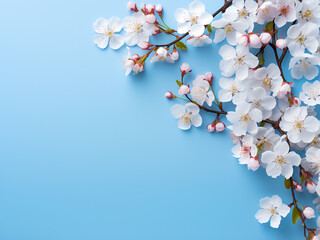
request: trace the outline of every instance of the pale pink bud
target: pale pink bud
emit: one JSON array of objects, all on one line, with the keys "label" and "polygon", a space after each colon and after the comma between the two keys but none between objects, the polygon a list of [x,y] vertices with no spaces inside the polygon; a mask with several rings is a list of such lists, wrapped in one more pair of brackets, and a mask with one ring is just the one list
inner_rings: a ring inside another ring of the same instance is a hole
[{"label": "pale pink bud", "polygon": [[174,98],[174,95],[169,91],[168,91],[165,93],[165,97],[169,99]]},{"label": "pale pink bud", "polygon": [[215,130],[215,123],[210,123],[212,124],[208,124],[206,128],[208,132],[214,132]]},{"label": "pale pink bud", "polygon": [[136,5],[137,4],[131,1],[129,1],[127,5],[127,7],[130,11],[134,11],[137,12],[138,10]]},{"label": "pale pink bud", "polygon": [[280,89],[277,95],[278,98],[282,98],[286,96],[286,94],[290,93],[291,92],[291,88],[290,84],[289,84],[285,82],[284,82],[280,88]]},{"label": "pale pink bud", "polygon": [[301,100],[299,99],[301,98],[295,97],[292,99],[294,104],[298,106],[302,105],[301,104]]},{"label": "pale pink bud", "polygon": [[225,127],[225,124],[221,122],[218,122],[215,127],[217,132],[219,132],[224,131]]},{"label": "pale pink bud", "polygon": [[145,8],[148,14],[149,13],[153,13],[154,15],[155,7],[153,4],[147,4]]},{"label": "pale pink bud", "polygon": [[213,77],[213,73],[209,72],[207,72],[206,74],[205,72],[204,79],[204,80],[208,81],[210,85],[212,85]]},{"label": "pale pink bud", "polygon": [[260,163],[257,157],[250,157],[250,158],[247,165],[248,165],[248,169],[250,169],[254,171],[255,171],[259,168],[260,164]]},{"label": "pale pink bud", "polygon": [[158,35],[157,34],[161,33],[160,28],[156,27],[154,27],[153,30],[152,34],[154,35]]},{"label": "pale pink bud", "polygon": [[302,192],[303,191],[303,187],[299,184],[295,184],[297,185],[294,185],[294,189],[299,192]]},{"label": "pale pink bud", "polygon": [[237,38],[238,45],[239,44],[243,46],[247,46],[249,42],[249,37],[246,35],[241,35],[238,37]]},{"label": "pale pink bud", "polygon": [[315,217],[315,213],[313,209],[310,207],[305,207],[303,211],[303,215],[308,219],[314,218]]},{"label": "pale pink bud", "polygon": [[143,50],[148,50],[150,47],[150,43],[146,41],[143,41],[143,42],[139,44],[139,47]]},{"label": "pale pink bud", "polygon": [[276,43],[276,47],[280,49],[282,49],[286,48],[287,44],[286,40],[282,38],[281,38],[277,40]]},{"label": "pale pink bud", "polygon": [[178,51],[174,49],[172,53],[171,54],[172,61],[173,60],[175,61],[179,59],[179,52]]},{"label": "pale pink bud", "polygon": [[147,14],[149,15],[146,15],[146,22],[150,24],[151,24],[155,23],[156,19],[155,15],[151,14]]},{"label": "pale pink bud", "polygon": [[133,54],[131,58],[136,61],[137,61],[141,58],[140,57],[138,54],[134,54],[134,56]]},{"label": "pale pink bud", "polygon": [[272,38],[271,34],[266,32],[263,32],[260,36],[260,40],[262,44],[266,45],[269,44]]},{"label": "pale pink bud", "polygon": [[126,60],[124,64],[126,68],[131,68],[132,69],[135,64],[133,60],[129,59],[127,60]]},{"label": "pale pink bud", "polygon": [[185,85],[181,85],[178,92],[180,95],[185,95],[189,93],[190,92],[190,88],[189,87]]},{"label": "pale pink bud", "polygon": [[181,70],[182,74],[186,74],[192,71],[191,70],[191,69],[189,65],[190,64],[184,63],[180,66],[180,72]]},{"label": "pale pink bud", "polygon": [[142,72],[144,68],[144,66],[140,63],[136,63],[133,68],[133,70],[135,73]]},{"label": "pale pink bud", "polygon": [[258,48],[260,48],[261,44],[260,39],[257,34],[251,34],[249,37],[249,39],[251,47]]},{"label": "pale pink bud", "polygon": [[160,16],[162,14],[163,8],[161,4],[159,4],[156,6],[156,10]]},{"label": "pale pink bud", "polygon": [[313,194],[314,193],[315,193],[317,185],[312,181],[308,180],[307,181],[305,185],[309,192]]}]

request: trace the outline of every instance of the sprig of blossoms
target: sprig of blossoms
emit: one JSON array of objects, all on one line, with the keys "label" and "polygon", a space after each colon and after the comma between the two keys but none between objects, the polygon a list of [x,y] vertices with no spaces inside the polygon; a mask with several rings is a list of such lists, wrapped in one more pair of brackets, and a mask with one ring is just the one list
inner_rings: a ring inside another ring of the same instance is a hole
[{"label": "sprig of blossoms", "polygon": [[[144,71],[148,57],[153,64],[162,61],[174,64],[180,57],[180,52],[188,49],[187,44],[199,47],[214,43],[219,46],[221,78],[216,79],[211,72],[185,78],[191,71],[189,64],[183,63],[180,68],[180,80],[176,80],[177,85],[177,94],[173,91],[166,91],[165,97],[174,101],[183,100],[185,105],[175,104],[171,109],[172,115],[178,119],[178,127],[183,130],[189,130],[192,126],[199,127],[204,123],[208,132],[212,134],[224,131],[227,124],[232,141],[235,145],[232,149],[233,156],[250,170],[255,171],[261,168],[272,178],[283,178],[285,186],[289,190],[293,200],[288,204],[283,203],[279,196],[267,197],[260,200],[260,208],[255,217],[261,224],[269,221],[272,228],[279,228],[281,217],[285,218],[291,210],[293,224],[301,219],[305,240],[320,240],[320,219],[317,229],[310,228],[305,220],[316,217],[312,207],[302,205],[302,201],[297,200],[299,192],[306,190],[318,196],[314,201],[315,207],[320,212],[320,125],[314,107],[320,104],[320,84],[318,79],[320,60],[320,2],[316,0],[229,0],[211,15],[201,1],[190,2],[188,10],[182,7],[176,10],[177,30],[168,26],[164,21],[164,10],[162,5],[142,4],[140,8],[133,2],[129,2],[127,7],[133,13],[122,20],[114,17],[107,20],[101,18],[96,21],[93,28],[97,34],[93,40],[101,48],[109,46],[115,50],[125,44],[129,46],[138,46],[143,53],[133,54],[129,50],[122,63],[127,75],[133,72],[134,74]],[[174,39],[168,43],[155,43],[157,34],[166,34]],[[302,80],[311,81],[317,78],[315,82],[305,82],[299,95],[294,83]],[[290,57],[287,69],[291,71],[291,78],[284,73],[285,57]],[[211,118],[202,118],[203,113],[211,114]],[[225,104],[232,101],[234,109]],[[222,12],[221,19],[213,19]],[[121,28],[126,33],[121,37]],[[267,51],[273,54],[271,58]]]}]

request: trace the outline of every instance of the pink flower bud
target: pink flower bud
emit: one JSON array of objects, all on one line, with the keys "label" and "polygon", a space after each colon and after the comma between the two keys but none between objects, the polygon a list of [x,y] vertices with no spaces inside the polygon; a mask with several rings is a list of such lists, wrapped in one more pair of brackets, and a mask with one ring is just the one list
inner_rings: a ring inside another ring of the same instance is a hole
[{"label": "pink flower bud", "polygon": [[150,24],[154,24],[156,20],[156,19],[155,15],[151,14],[147,14],[149,15],[146,15],[146,22]]},{"label": "pink flower bud", "polygon": [[137,4],[131,1],[129,1],[127,5],[127,7],[130,11],[134,11],[137,12],[138,10],[136,5]]},{"label": "pink flower bud", "polygon": [[295,181],[293,180],[294,189],[299,192],[302,192],[303,191],[303,187]]},{"label": "pink flower bud", "polygon": [[262,44],[266,45],[269,44],[272,38],[271,34],[266,32],[263,32],[260,36],[260,40]]},{"label": "pink flower bud", "polygon": [[248,169],[250,169],[254,171],[255,171],[259,168],[260,164],[260,163],[257,157],[250,157],[250,158],[247,165],[248,165]]},{"label": "pink flower bud", "polygon": [[183,63],[180,67],[180,72],[181,70],[182,74],[186,74],[190,72],[191,72],[191,70],[189,64],[185,63]]},{"label": "pink flower bud", "polygon": [[163,8],[161,4],[158,4],[156,7],[156,9],[157,13],[161,16],[163,9]]},{"label": "pink flower bud", "polygon": [[142,72],[144,68],[144,66],[140,63],[136,63],[133,68],[133,70],[135,73]]},{"label": "pink flower bud", "polygon": [[213,77],[213,73],[209,72],[207,72],[206,74],[205,72],[204,79],[204,80],[208,81],[210,85],[212,85]]},{"label": "pink flower bud", "polygon": [[214,132],[215,130],[215,123],[210,123],[212,124],[208,124],[206,128],[208,132]]},{"label": "pink flower bud", "polygon": [[156,27],[152,28],[154,29],[152,33],[152,35],[156,35],[161,33],[160,28]]},{"label": "pink flower bud", "polygon": [[257,34],[251,34],[249,37],[249,39],[251,47],[258,48],[262,47],[261,46],[260,38],[259,38]]},{"label": "pink flower bud", "polygon": [[294,105],[300,106],[301,104],[301,100],[299,99],[301,98],[295,97],[291,100],[293,100]]},{"label": "pink flower bud", "polygon": [[148,50],[150,47],[151,46],[149,42],[145,41],[143,41],[143,42],[139,44],[139,47],[143,50]]},{"label": "pink flower bud", "polygon": [[174,95],[169,91],[168,91],[165,93],[165,97],[169,99],[174,98]]},{"label": "pink flower bud", "polygon": [[224,131],[225,127],[225,124],[221,122],[218,122],[215,127],[217,132],[219,132]]},{"label": "pink flower bud", "polygon": [[282,49],[286,48],[287,44],[286,40],[282,38],[281,38],[277,40],[276,43],[276,47],[280,49]]},{"label": "pink flower bud", "polygon": [[138,61],[140,58],[141,57],[137,54],[133,54],[135,55],[132,55],[131,59],[135,60],[133,61]]},{"label": "pink flower bud", "polygon": [[280,88],[280,89],[277,95],[278,98],[282,98],[286,96],[287,94],[291,92],[291,88],[290,84],[289,84],[285,82],[284,82]]},{"label": "pink flower bud", "polygon": [[311,180],[307,180],[305,184],[306,187],[310,193],[315,193],[317,185],[312,181]]},{"label": "pink flower bud", "polygon": [[152,4],[147,4],[145,8],[147,13],[154,14],[155,8],[156,7]]},{"label": "pink flower bud", "polygon": [[310,207],[305,207],[303,211],[303,215],[308,219],[314,218],[315,217],[315,213],[313,209]]},{"label": "pink flower bud", "polygon": [[178,92],[180,95],[185,95],[189,93],[190,92],[190,88],[189,87],[185,85],[181,85]]},{"label": "pink flower bud", "polygon": [[175,61],[179,59],[179,53],[175,48],[171,54],[172,61],[173,59]]},{"label": "pink flower bud", "polygon": [[239,44],[243,46],[247,46],[249,42],[249,37],[246,35],[241,35],[238,37],[237,38],[238,45]]}]

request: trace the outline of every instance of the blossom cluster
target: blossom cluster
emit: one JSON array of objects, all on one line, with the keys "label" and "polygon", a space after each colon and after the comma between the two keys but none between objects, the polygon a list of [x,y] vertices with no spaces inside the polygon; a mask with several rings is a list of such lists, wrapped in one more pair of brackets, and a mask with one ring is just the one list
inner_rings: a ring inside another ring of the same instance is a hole
[{"label": "blossom cluster", "polygon": [[[165,98],[183,100],[186,104],[175,104],[171,109],[172,116],[178,119],[178,127],[183,130],[201,126],[203,122],[201,113],[213,114],[212,121],[206,123],[206,130],[211,133],[224,131],[227,127],[234,145],[232,149],[233,156],[250,170],[255,171],[260,168],[264,169],[265,173],[272,178],[283,178],[285,187],[291,190],[292,202],[286,205],[278,195],[261,199],[260,209],[255,216],[260,223],[270,222],[271,227],[278,228],[282,217],[286,217],[291,210],[294,225],[300,218],[306,239],[320,240],[320,218],[318,218],[317,229],[308,227],[305,220],[315,218],[315,212],[311,206],[304,207],[297,200],[296,194],[307,189],[309,193],[317,195],[314,202],[316,210],[320,211],[320,123],[316,115],[315,107],[320,104],[320,82],[316,80],[312,82],[319,74],[320,56],[320,0],[229,0],[218,10],[212,14],[208,13],[203,3],[196,0],[190,4],[188,9],[180,8],[176,10],[177,31],[167,26],[163,19],[163,10],[162,5],[142,4],[139,10],[134,2],[128,2],[128,8],[134,13],[122,20],[114,17],[107,20],[100,18],[94,24],[94,29],[97,33],[93,40],[101,49],[110,44],[110,48],[117,49],[125,43],[129,46],[138,45],[142,51],[147,51],[144,55],[132,54],[128,50],[128,55],[123,58],[123,65],[127,76],[130,72],[137,73],[144,70],[146,60],[151,57],[150,62],[165,61],[172,64],[179,59],[179,52],[188,48],[181,40],[196,47],[200,47],[206,44],[224,44],[219,49],[221,78],[216,80],[212,72],[197,76],[190,82],[184,77],[192,71],[188,63],[183,63],[180,67],[181,80],[177,80],[177,95],[169,91],[165,93]],[[175,39],[167,44],[150,44],[150,37],[161,33],[171,35]],[[287,68],[291,74],[291,78],[285,76],[283,69],[283,61],[286,56],[290,57]],[[271,64],[265,64],[265,53],[268,49],[275,56]],[[304,79],[301,92],[297,94],[293,84],[300,79]],[[227,110],[224,105],[229,101],[236,107]],[[123,28],[126,33],[124,37],[117,34]],[[221,18],[217,20],[213,19],[221,12]],[[230,124],[225,125],[224,115]],[[219,86],[220,90],[216,94],[215,89]],[[298,174],[301,179],[295,180]]]}]

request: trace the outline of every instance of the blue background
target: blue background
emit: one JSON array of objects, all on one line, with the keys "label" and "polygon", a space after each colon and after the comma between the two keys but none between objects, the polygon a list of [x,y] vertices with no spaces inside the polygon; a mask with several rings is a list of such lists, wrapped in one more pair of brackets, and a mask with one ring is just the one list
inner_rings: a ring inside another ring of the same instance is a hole
[{"label": "blue background", "polygon": [[[191,48],[182,54],[177,64],[147,64],[147,70],[140,75],[125,78],[120,65],[122,56],[127,53],[125,47],[117,51],[98,49],[92,42],[93,35],[92,24],[98,17],[108,18],[115,15],[122,18],[128,15],[126,1],[94,0],[11,0],[0,3],[0,113],[0,240],[182,240],[255,239],[264,240],[303,239],[301,224],[293,227],[290,213],[277,230],[270,228],[269,224],[260,225],[254,218],[260,198],[277,194],[290,204],[290,194],[283,186],[283,178],[273,179],[266,176],[264,169],[255,172],[249,171],[232,157],[231,149],[233,145],[226,132],[219,134],[211,134],[205,131],[205,126],[213,117],[207,117],[203,126],[186,132],[178,129],[176,120],[170,115],[170,108],[175,101],[170,102],[163,97],[166,90],[176,90],[175,80],[179,77],[179,65],[185,61],[189,62],[193,70],[189,82],[197,75],[211,70],[219,80],[218,53],[221,44],[197,49]],[[165,20],[175,28],[174,12],[177,7],[187,7],[190,2],[161,0],[165,10]],[[205,0],[209,12],[215,11],[224,2]],[[300,199],[308,193],[297,194]]]}]

